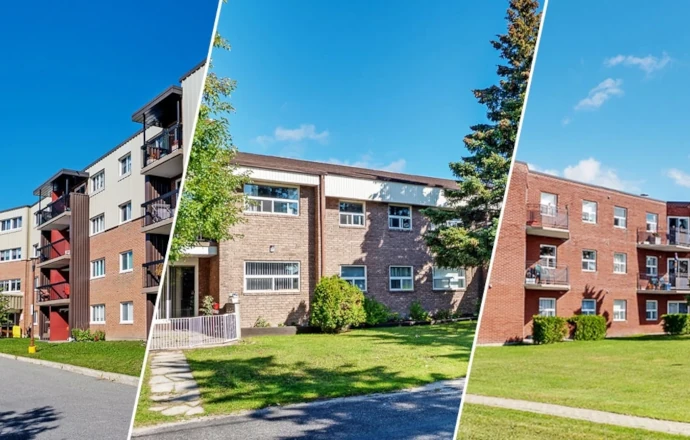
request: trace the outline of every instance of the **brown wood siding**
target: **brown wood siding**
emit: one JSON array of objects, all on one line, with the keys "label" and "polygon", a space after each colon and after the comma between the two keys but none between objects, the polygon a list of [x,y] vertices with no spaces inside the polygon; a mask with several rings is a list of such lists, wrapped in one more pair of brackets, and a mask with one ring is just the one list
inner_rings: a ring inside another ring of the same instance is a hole
[{"label": "brown wood siding", "polygon": [[90,256],[89,233],[89,196],[84,194],[71,193],[71,222],[70,226],[71,246],[70,273],[70,306],[69,323],[70,329],[85,329],[89,327],[89,304]]},{"label": "brown wood siding", "polygon": [[169,236],[160,234],[146,234],[146,262],[150,262],[154,261],[163,260],[165,257],[169,240]]}]

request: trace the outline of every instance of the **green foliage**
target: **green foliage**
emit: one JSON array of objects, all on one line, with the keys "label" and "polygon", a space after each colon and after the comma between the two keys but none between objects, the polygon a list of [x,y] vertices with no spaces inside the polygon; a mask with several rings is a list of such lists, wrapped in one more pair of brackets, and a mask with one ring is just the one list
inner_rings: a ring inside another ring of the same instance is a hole
[{"label": "green foliage", "polygon": [[676,335],[681,335],[690,334],[690,315],[686,314],[666,314],[662,315],[663,325],[664,331],[669,334]]},{"label": "green foliage", "polygon": [[0,289],[0,325],[4,325],[10,322],[9,316],[10,312],[10,298],[7,296],[2,294],[2,289]]},{"label": "green foliage", "polygon": [[422,307],[419,301],[414,301],[410,306],[409,311],[410,320],[421,322],[426,322],[431,321],[431,317],[429,313]]},{"label": "green foliage", "polygon": [[436,312],[433,317],[436,320],[446,320],[451,319],[454,317],[454,313],[452,310],[448,309],[441,309]]},{"label": "green foliage", "polygon": [[605,317],[598,315],[577,315],[572,317],[568,320],[575,328],[573,336],[573,340],[588,341],[605,340],[607,329],[607,323]]},{"label": "green foliage", "polygon": [[203,297],[201,308],[201,311],[204,316],[210,316],[214,314],[214,309],[213,307],[214,303],[214,299],[212,296],[208,295]]},{"label": "green foliage", "polygon": [[537,315],[533,317],[533,340],[535,344],[548,344],[560,342],[566,337],[568,332],[567,321],[565,318],[554,316],[543,316]]},{"label": "green foliage", "polygon": [[106,341],[105,332],[101,330],[98,330],[92,333],[89,329],[72,329],[71,333],[73,339],[77,342],[93,342]]},{"label": "green foliage", "polygon": [[257,328],[267,328],[271,326],[269,322],[262,317],[260,315],[255,322],[254,327]]},{"label": "green foliage", "polygon": [[370,325],[375,325],[387,322],[391,318],[391,314],[390,310],[387,306],[380,302],[372,298],[365,296],[363,304],[366,317],[366,323]]},{"label": "green foliage", "polygon": [[339,332],[350,327],[363,324],[366,320],[366,314],[364,308],[364,295],[358,288],[336,276],[322,278],[316,286],[311,306],[311,314],[310,319],[311,325],[319,327],[323,331],[329,333]]},{"label": "green foliage", "polygon": [[[512,158],[536,44],[541,14],[537,12],[538,4],[535,0],[511,0],[507,11],[508,31],[491,42],[505,62],[497,67],[498,85],[472,91],[478,102],[487,107],[487,121],[471,126],[472,132],[464,138],[464,144],[470,155],[462,158],[460,162],[451,163],[450,167],[458,182],[458,188],[445,192],[452,210],[430,208],[422,211],[437,227],[425,233],[425,239],[434,254],[437,265],[444,267],[486,267],[490,259]],[[446,225],[448,220],[460,220],[460,225]]]},{"label": "green foliage", "polygon": [[105,332],[101,330],[95,330],[97,331],[93,332],[93,340],[97,342],[106,340],[105,336]]}]

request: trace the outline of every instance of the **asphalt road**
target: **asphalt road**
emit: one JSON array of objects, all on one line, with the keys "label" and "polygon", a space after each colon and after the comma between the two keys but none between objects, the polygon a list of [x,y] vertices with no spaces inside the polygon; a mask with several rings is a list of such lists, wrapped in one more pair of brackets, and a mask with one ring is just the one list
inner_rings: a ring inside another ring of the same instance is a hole
[{"label": "asphalt road", "polygon": [[0,439],[46,439],[71,439],[126,440],[137,390],[134,386],[113,383],[53,368],[8,359],[0,358]]},{"label": "asphalt road", "polygon": [[191,438],[215,439],[272,440],[303,439],[327,439],[350,440],[383,439],[452,440],[462,391],[462,383],[438,389],[413,392],[405,392],[339,399],[255,411],[248,414],[206,419],[201,421],[140,431],[135,434],[136,440],[187,440]]}]

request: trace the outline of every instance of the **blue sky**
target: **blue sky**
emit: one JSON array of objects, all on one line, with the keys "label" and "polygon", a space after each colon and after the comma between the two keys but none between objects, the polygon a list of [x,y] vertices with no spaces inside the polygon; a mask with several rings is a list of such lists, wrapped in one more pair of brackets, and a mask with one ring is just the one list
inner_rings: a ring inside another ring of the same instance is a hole
[{"label": "blue sky", "polygon": [[68,2],[4,2],[0,16],[0,39],[3,43],[0,81],[3,85],[0,124],[2,128],[3,178],[6,184],[0,199],[0,210],[36,202],[32,191],[61,168],[81,169],[121,142],[141,127],[130,120],[133,113],[206,57],[217,6],[217,0],[120,0],[116,2],[98,2],[83,0],[72,0]]},{"label": "blue sky", "polygon": [[667,200],[690,200],[690,140],[686,130],[689,113],[690,90],[687,86],[690,69],[690,32],[686,31],[690,4],[683,2],[664,2],[663,7],[653,2],[632,1],[625,4],[587,0],[578,2],[553,1],[549,4],[516,157],[539,169],[583,181]]},{"label": "blue sky", "polygon": [[496,83],[495,67],[500,58],[488,41],[506,30],[505,13],[507,1],[480,2],[436,1],[427,6],[423,2],[354,1],[338,3],[300,0],[288,2],[272,1],[269,5],[246,1],[232,1],[223,6],[218,31],[232,43],[232,52],[214,51],[215,71],[238,81],[238,87],[231,99],[237,110],[231,118],[233,141],[241,151],[333,162],[441,177],[453,177],[447,165],[466,154],[462,141],[470,126],[484,119],[485,108],[476,102],[470,90]]}]

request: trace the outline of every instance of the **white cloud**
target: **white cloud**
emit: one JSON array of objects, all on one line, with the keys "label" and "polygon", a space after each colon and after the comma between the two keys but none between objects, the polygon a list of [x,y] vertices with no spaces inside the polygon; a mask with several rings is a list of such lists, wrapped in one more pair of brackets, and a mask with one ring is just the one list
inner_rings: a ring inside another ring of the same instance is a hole
[{"label": "white cloud", "polygon": [[621,87],[623,81],[620,79],[607,78],[589,92],[587,97],[583,99],[575,106],[575,110],[590,109],[597,109],[613,96],[619,96],[623,95],[623,91]]},{"label": "white cloud", "polygon": [[371,152],[364,154],[357,160],[353,161],[345,160],[341,160],[334,158],[329,159],[328,162],[333,164],[364,168],[375,169],[392,172],[403,172],[406,166],[406,159],[401,159],[395,160],[387,164],[378,162],[374,159],[373,155]]},{"label": "white cloud", "polygon": [[690,188],[690,175],[680,170],[673,168],[666,171],[666,176],[672,179],[676,185],[684,187]]},{"label": "white cloud", "polygon": [[650,55],[643,57],[638,57],[630,55],[619,55],[604,60],[604,64],[609,67],[620,65],[632,67],[638,67],[649,75],[654,72],[662,69],[672,61],[671,57],[665,52],[663,52],[661,58]]},{"label": "white cloud", "polygon": [[615,169],[603,166],[600,162],[593,158],[589,158],[580,161],[577,165],[572,165],[565,168],[563,172],[563,176],[569,179],[576,180],[585,183],[597,185],[618,190],[622,190],[632,192],[638,192],[639,188],[635,182],[625,181],[618,176]]},{"label": "white cloud", "polygon": [[569,125],[572,121],[572,119],[570,117],[566,117],[562,119],[561,123],[564,127],[565,126]]},{"label": "white cloud", "polygon": [[290,129],[279,126],[274,131],[274,135],[261,135],[254,138],[255,142],[261,145],[267,145],[277,141],[278,142],[298,142],[306,140],[313,140],[322,143],[326,143],[329,137],[329,131],[325,130],[318,132],[314,124],[303,124],[298,128]]},{"label": "white cloud", "polygon": [[530,170],[539,172],[556,176],[560,175],[559,174],[558,170],[552,169],[543,169],[535,164],[529,163],[527,164]]},{"label": "white cloud", "polygon": [[406,166],[406,160],[404,159],[400,159],[390,163],[382,168],[381,169],[385,171],[396,172],[403,172]]}]

